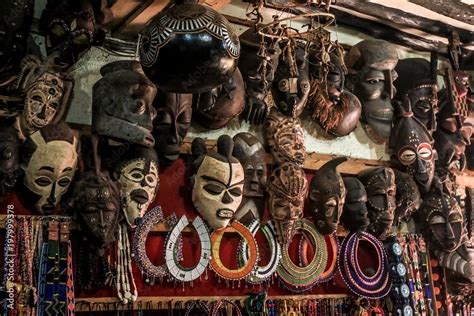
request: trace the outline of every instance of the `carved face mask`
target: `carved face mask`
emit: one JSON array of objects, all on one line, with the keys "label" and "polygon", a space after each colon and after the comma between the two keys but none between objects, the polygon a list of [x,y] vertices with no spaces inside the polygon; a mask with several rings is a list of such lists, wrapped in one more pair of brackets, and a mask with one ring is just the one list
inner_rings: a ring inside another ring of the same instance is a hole
[{"label": "carved face mask", "polygon": [[420,192],[417,185],[412,176],[406,173],[394,169],[395,176],[396,190],[396,201],[397,205],[395,211],[394,226],[398,226],[401,221],[408,221],[413,213],[417,211],[421,203],[421,199]]},{"label": "carved face mask", "polygon": [[309,72],[308,53],[306,48],[298,46],[294,47],[289,41],[282,50],[279,60],[278,66],[275,71],[274,80],[272,86],[272,96],[277,107],[284,115],[295,118],[299,117],[303,111],[306,105],[310,91]]},{"label": "carved face mask", "polygon": [[[199,213],[212,229],[217,229],[226,227],[241,203],[244,183],[244,173],[241,163],[234,157],[232,157],[233,143],[232,139],[228,135],[224,135],[219,137],[217,145],[218,153],[205,154],[199,157],[195,163],[196,167],[196,172],[194,176],[192,187],[192,202]],[[193,153],[198,152],[202,152],[202,148],[197,148],[198,138],[193,141]]]},{"label": "carved face mask", "polygon": [[245,89],[243,79],[239,69],[236,69],[232,77],[223,84],[211,90],[211,91],[194,96],[195,119],[204,127],[210,129],[218,129],[223,127],[229,123],[233,118],[237,116],[243,111],[245,103]]},{"label": "carved face mask", "polygon": [[308,183],[304,171],[300,166],[290,163],[285,163],[273,171],[267,184],[267,190],[269,194],[269,206],[270,212],[274,221],[278,236],[278,241],[283,245],[289,244],[295,233],[295,222],[303,217],[304,202],[307,192]]},{"label": "carved face mask", "polygon": [[337,166],[348,159],[344,157],[340,157],[332,160],[323,165],[320,169],[316,171],[310,183],[309,196],[309,209],[319,232],[324,235],[328,235],[333,233],[336,231],[343,209],[346,193],[342,177],[340,175],[336,170]]},{"label": "carved face mask", "polygon": [[299,165],[303,165],[306,155],[306,149],[304,143],[304,131],[297,119],[284,116],[276,110],[272,109],[265,123],[265,131],[268,144],[271,153],[276,163],[280,165],[286,162],[291,162]]},{"label": "carved face mask", "polygon": [[434,189],[430,193],[424,200],[420,208],[419,212],[425,226],[425,238],[429,240],[433,249],[434,249],[446,252],[453,252],[460,246],[465,236],[464,221],[461,209],[456,199],[444,192]]},{"label": "carved face mask", "polygon": [[118,224],[120,217],[120,202],[118,188],[106,174],[97,175],[94,171],[86,171],[81,174],[74,188],[73,198],[74,208],[80,220],[81,226],[85,236],[90,236],[90,240],[99,250],[105,248],[105,246],[115,241]]},{"label": "carved face mask", "polygon": [[362,120],[367,124],[373,132],[374,136],[380,140],[386,140],[390,135],[391,123],[393,115],[393,108],[391,104],[392,97],[396,93],[392,82],[398,77],[394,69],[398,61],[398,57],[395,47],[391,44],[382,40],[365,40],[353,46],[349,52],[345,55],[345,63],[349,71],[346,82],[346,87],[357,96],[362,104]]},{"label": "carved face mask", "polygon": [[433,140],[425,126],[419,120],[414,117],[412,112],[405,112],[400,108],[401,113],[396,115],[388,147],[391,152],[392,161],[396,164],[399,169],[412,175],[419,186],[420,192],[425,193],[429,191],[433,179],[435,168],[435,161],[437,157],[436,151],[432,148]]},{"label": "carved face mask", "polygon": [[355,129],[359,120],[362,110],[361,104],[357,97],[348,91],[344,91],[345,75],[342,62],[337,55],[330,53],[330,62],[328,72],[325,72],[316,59],[312,61],[311,57],[316,58],[317,54],[310,54],[310,72],[312,80],[312,87],[308,102],[313,110],[312,117],[327,132],[335,136],[343,136],[348,134]]},{"label": "carved face mask", "polygon": [[367,206],[370,223],[368,228],[368,232],[382,240],[386,238],[390,231],[394,218],[394,213],[396,205],[396,195],[395,176],[393,171],[391,168],[381,167],[376,167],[360,173],[358,177],[365,186],[367,194]]},{"label": "carved face mask", "polygon": [[361,232],[366,231],[369,224],[368,213],[366,204],[367,200],[367,194],[364,186],[360,180],[354,177],[345,177],[343,178],[346,194],[345,203],[343,207],[343,212],[340,219],[343,227],[351,232]]},{"label": "carved face mask", "polygon": [[169,164],[178,159],[180,151],[180,147],[186,135],[191,123],[192,113],[192,94],[186,94],[170,93],[159,90],[154,102],[154,106],[157,112],[157,116],[153,122],[153,134],[156,140],[155,149],[160,157],[162,164]]},{"label": "carved face mask", "polygon": [[152,122],[156,115],[156,112],[152,105],[153,100],[157,92],[156,88],[144,74],[139,63],[135,61],[116,61],[103,66],[101,69],[102,78],[94,84],[93,89],[92,120],[92,129],[97,134],[118,140],[151,147],[154,145],[154,139],[151,132],[153,127]]},{"label": "carved face mask", "polygon": [[13,188],[17,181],[19,165],[19,140],[13,126],[6,122],[0,121],[0,200],[8,194]]},{"label": "carved face mask", "polygon": [[129,226],[134,227],[136,218],[143,216],[147,210],[149,205],[154,199],[159,186],[158,161],[157,155],[153,148],[140,147],[136,146],[131,148],[121,159],[115,168],[115,177],[119,184],[121,200],[121,205],[124,212],[125,218]]},{"label": "carved face mask", "polygon": [[25,174],[23,183],[26,189],[30,191],[37,212],[44,214],[51,214],[59,203],[62,195],[67,191],[75,173],[78,160],[78,140],[69,127],[64,122],[59,124],[49,125],[31,134],[25,141],[22,146],[21,166]]},{"label": "carved face mask", "polygon": [[[399,77],[394,83],[397,91],[394,100],[404,103],[409,102],[414,115],[427,129],[431,134],[436,128],[436,115],[438,112],[438,101],[437,90],[438,90],[436,73],[437,69],[436,65],[437,63],[434,56],[432,56],[432,63],[423,58],[411,58],[400,60],[395,69]],[[409,107],[405,103],[405,109]]]}]

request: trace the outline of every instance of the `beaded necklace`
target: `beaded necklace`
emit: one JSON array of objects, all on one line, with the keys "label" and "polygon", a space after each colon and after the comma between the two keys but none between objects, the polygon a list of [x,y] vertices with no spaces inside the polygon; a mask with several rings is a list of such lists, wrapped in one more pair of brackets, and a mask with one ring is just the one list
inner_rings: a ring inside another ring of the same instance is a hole
[{"label": "beaded necklace", "polygon": [[119,232],[117,262],[117,278],[116,282],[117,288],[117,293],[119,298],[122,302],[124,304],[132,303],[136,301],[138,297],[138,293],[133,274],[131,262],[130,246],[130,242],[128,237],[127,224],[123,223],[119,226]]},{"label": "beaded necklace", "polygon": [[[343,241],[338,258],[339,270],[343,280],[351,291],[360,296],[370,299],[375,299],[384,297],[390,290],[392,283],[389,277],[388,270],[387,256],[383,247],[379,241],[369,233],[363,232],[348,235]],[[361,240],[366,240],[376,250],[378,259],[378,268],[376,273],[370,277],[366,276],[362,271],[359,264],[357,255],[359,242]]]},{"label": "beaded necklace", "polygon": [[186,311],[185,316],[189,316],[191,311],[195,308],[199,308],[203,313],[204,311],[204,313],[200,315],[209,315],[210,313],[210,312],[209,308],[205,302],[200,300],[197,300],[190,303]]},{"label": "beaded necklace", "polygon": [[[279,265],[281,257],[281,247],[277,240],[276,231],[271,222],[266,223],[265,225],[261,226],[258,221],[253,221],[248,228],[254,237],[259,229],[261,229],[270,247],[270,259],[268,264],[264,266],[258,266],[246,278],[247,281],[252,284],[260,284],[270,279],[277,269]],[[238,259],[241,265],[245,265],[249,259],[249,246],[242,239],[239,244]]]},{"label": "beaded necklace", "polygon": [[233,302],[229,300],[225,299],[220,299],[222,300],[217,301],[210,315],[213,316],[217,316],[220,309],[224,302],[232,307],[226,313],[226,315],[231,315],[233,314],[232,311],[234,308],[237,312],[237,316],[242,316],[242,314],[238,306]]},{"label": "beaded necklace", "polygon": [[42,316],[44,313],[45,304],[46,288],[46,277],[48,258],[47,259],[48,249],[48,243],[44,242],[41,247],[40,264],[39,272],[38,277],[38,291],[37,312],[37,316]]},{"label": "beaded necklace", "polygon": [[[331,261],[327,261],[326,267],[325,268],[317,280],[318,283],[322,283],[330,281],[333,278],[337,271],[337,258],[340,246],[336,233],[324,236],[326,248],[330,248],[333,255]],[[309,262],[308,255],[308,240],[303,233],[300,241],[299,248],[299,256],[300,262],[302,266],[307,266]]]},{"label": "beaded necklace", "polygon": [[208,229],[202,218],[198,216],[193,220],[192,225],[198,234],[201,245],[201,253],[199,263],[193,268],[185,268],[178,262],[176,247],[178,244],[179,238],[185,227],[189,225],[189,221],[184,214],[172,229],[167,238],[165,249],[165,260],[168,271],[174,278],[182,282],[184,287],[184,282],[191,282],[191,286],[193,286],[192,281],[201,276],[206,269],[211,257],[211,243]]}]

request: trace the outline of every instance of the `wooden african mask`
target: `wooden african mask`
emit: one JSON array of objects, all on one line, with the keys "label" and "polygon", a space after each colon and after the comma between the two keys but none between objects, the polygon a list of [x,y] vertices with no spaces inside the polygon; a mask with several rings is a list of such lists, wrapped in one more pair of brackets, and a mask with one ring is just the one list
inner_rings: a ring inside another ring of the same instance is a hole
[{"label": "wooden african mask", "polygon": [[140,146],[132,146],[119,160],[114,169],[114,177],[118,183],[120,192],[121,205],[127,224],[132,227],[135,227],[135,221],[138,217],[142,217],[148,209],[148,207],[154,199],[159,188],[159,173],[158,158],[154,149]]},{"label": "wooden african mask", "polygon": [[162,89],[169,92],[188,93],[201,93],[212,89],[228,80],[232,75],[237,66],[237,62],[240,54],[240,47],[239,38],[228,21],[219,13],[211,8],[197,3],[192,0],[181,0],[152,18],[143,32],[140,43],[140,61],[147,76]]},{"label": "wooden african mask", "polygon": [[319,232],[324,235],[328,235],[333,233],[337,230],[337,226],[342,212],[346,194],[343,179],[336,169],[337,166],[348,159],[345,157],[338,157],[326,163],[318,170],[314,174],[311,180],[309,188],[309,200],[308,207],[312,217]]},{"label": "wooden african mask", "polygon": [[400,107],[399,112],[395,117],[392,130],[389,141],[388,148],[391,153],[391,159],[397,166],[397,168],[412,175],[417,183],[421,193],[425,193],[429,191],[433,178],[435,170],[435,161],[437,158],[437,153],[432,147],[434,141],[425,126],[415,117],[411,111],[407,111]]},{"label": "wooden african mask", "polygon": [[432,189],[424,198],[422,204],[419,210],[420,218],[423,224],[424,236],[429,242],[430,248],[446,252],[454,252],[464,241],[466,231],[462,211],[455,197],[451,196],[439,187],[434,185]]},{"label": "wooden african mask", "polygon": [[362,121],[369,126],[372,135],[381,142],[385,141],[390,135],[391,125],[393,114],[393,108],[391,102],[395,91],[393,86],[393,82],[397,77],[395,67],[398,61],[398,57],[396,49],[392,44],[382,40],[364,40],[353,46],[349,52],[345,55],[345,63],[349,72],[347,76],[345,84],[347,89],[356,95],[362,104]]},{"label": "wooden african mask", "polygon": [[33,201],[36,211],[41,214],[51,214],[59,203],[63,194],[67,191],[75,173],[78,161],[79,141],[70,128],[64,123],[48,125],[33,133],[28,137],[22,145],[21,167],[24,172],[24,176],[23,183],[28,192],[29,197],[29,201]]},{"label": "wooden african mask", "polygon": [[23,59],[21,67],[21,72],[19,76],[19,88],[24,95],[24,107],[23,111],[19,117],[19,126],[21,134],[25,137],[47,125],[57,123],[65,119],[67,112],[74,83],[73,79],[67,75],[48,66],[42,63],[36,56],[28,55]]},{"label": "wooden african mask", "polygon": [[344,202],[343,211],[340,220],[345,229],[351,232],[362,232],[366,231],[369,224],[367,205],[366,206],[367,198],[367,193],[364,186],[360,180],[354,177],[344,177],[343,180],[346,191],[345,204]]},{"label": "wooden african mask", "polygon": [[73,204],[76,215],[79,219],[84,236],[90,241],[91,245],[101,253],[103,252],[105,247],[116,240],[118,225],[120,218],[120,201],[119,192],[116,182],[115,184],[105,172],[98,175],[93,170],[80,173],[78,181],[74,184],[73,199]]},{"label": "wooden african mask", "polygon": [[[194,162],[196,170],[192,180],[192,202],[196,209],[207,223],[211,229],[219,229],[227,226],[240,205],[242,200],[244,181],[244,171],[241,164],[236,158],[232,156],[233,146],[233,140],[227,135],[221,135],[217,142],[217,152],[202,155]],[[202,143],[198,137],[193,142],[193,154],[206,152],[204,148],[198,148]]]},{"label": "wooden african mask", "polygon": [[233,156],[239,160],[244,170],[245,176],[243,190],[243,199],[238,211],[235,215],[235,219],[243,222],[241,219],[249,213],[250,219],[260,219],[260,214],[263,214],[265,189],[267,180],[267,168],[265,158],[266,153],[262,143],[257,138],[251,134],[246,132],[236,134],[233,138],[234,144]]},{"label": "wooden african mask", "polygon": [[[419,58],[408,58],[399,61],[395,69],[398,75],[398,79],[394,83],[397,92],[394,98],[394,100],[404,103],[409,102],[414,115],[427,129],[431,133],[436,130],[436,115],[438,112],[438,98],[437,93],[438,89],[437,80],[437,62],[436,57],[432,55],[432,59],[431,63],[425,59]],[[404,108],[407,109],[406,103]]]},{"label": "wooden african mask", "polygon": [[278,65],[275,71],[274,80],[272,84],[272,96],[276,106],[283,114],[289,117],[296,118],[300,116],[306,106],[310,90],[308,52],[306,47],[301,44],[294,44],[289,40],[283,47],[279,59]]},{"label": "wooden african mask", "polygon": [[275,109],[272,109],[266,120],[265,127],[265,132],[268,145],[276,164],[280,165],[286,162],[294,163],[299,165],[303,165],[306,155],[306,150],[304,142],[304,131],[298,119],[284,116]]},{"label": "wooden african mask", "polygon": [[268,201],[270,212],[274,221],[277,233],[278,241],[283,245],[289,244],[296,232],[295,227],[296,221],[303,218],[304,200],[307,194],[308,182],[303,169],[298,165],[291,163],[284,163],[274,170],[268,180],[267,185],[267,191],[269,195]]},{"label": "wooden african mask", "polygon": [[396,193],[395,176],[393,171],[391,168],[383,167],[376,167],[364,171],[358,175],[359,180],[364,184],[367,194],[367,207],[370,223],[368,227],[368,232],[383,241],[388,235],[392,226],[394,218],[394,213],[396,206]]},{"label": "wooden african mask", "polygon": [[244,110],[245,92],[243,79],[239,69],[236,69],[232,77],[224,83],[208,92],[202,93],[193,97],[194,105],[194,117],[199,124],[208,129],[218,129],[223,127],[229,123],[232,119],[240,114]]},{"label": "wooden african mask", "polygon": [[120,141],[125,141],[136,144],[152,147],[155,141],[151,132],[153,128],[152,122],[156,115],[156,112],[152,105],[157,89],[144,74],[138,62],[127,60],[123,60],[110,63],[101,68],[102,78],[94,84],[93,89],[92,120],[92,130],[99,135],[104,136]]},{"label": "wooden african mask", "polygon": [[178,159],[180,151],[180,147],[186,135],[191,123],[192,113],[192,94],[169,93],[159,89],[153,104],[157,112],[157,115],[153,122],[153,135],[156,141],[154,148],[159,155],[161,164],[167,165]]},{"label": "wooden african mask", "polygon": [[343,136],[347,135],[355,129],[359,120],[362,110],[360,102],[355,95],[344,89],[345,75],[343,61],[334,53],[329,54],[330,58],[330,62],[326,69],[318,59],[319,56],[310,49],[310,65],[311,91],[309,96],[308,103],[312,110],[312,118],[328,133],[335,136]]},{"label": "wooden african mask", "polygon": [[396,194],[396,205],[394,221],[393,225],[397,226],[403,221],[408,221],[411,217],[411,215],[417,211],[420,206],[421,202],[421,196],[416,182],[410,174],[394,169],[393,170],[395,174]]},{"label": "wooden african mask", "polygon": [[15,129],[10,122],[0,121],[0,200],[8,194],[12,190],[16,183],[19,175],[19,149],[20,143]]}]

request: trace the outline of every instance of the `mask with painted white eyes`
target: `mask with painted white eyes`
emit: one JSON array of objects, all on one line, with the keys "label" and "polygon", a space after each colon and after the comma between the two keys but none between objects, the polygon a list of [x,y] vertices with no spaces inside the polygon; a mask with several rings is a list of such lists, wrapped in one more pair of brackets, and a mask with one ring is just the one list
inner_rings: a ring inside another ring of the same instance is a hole
[{"label": "mask with painted white eyes", "polygon": [[75,173],[78,161],[79,141],[70,128],[64,123],[58,123],[60,124],[48,125],[28,136],[21,148],[21,167],[24,173],[23,183],[26,190],[26,201],[33,202],[37,213],[49,215],[54,212],[62,197],[67,191]]},{"label": "mask with painted white eyes", "polygon": [[315,172],[310,184],[309,193],[309,210],[312,216],[316,226],[319,232],[324,235],[328,235],[334,233],[337,229],[340,217],[342,213],[345,200],[346,192],[341,175],[337,172],[336,167],[348,159],[345,157],[340,157],[332,160],[323,165],[320,169]]},{"label": "mask with painted white eyes", "polygon": [[391,153],[391,160],[396,165],[399,170],[411,174],[418,185],[419,189],[422,194],[428,192],[430,189],[435,170],[435,161],[437,157],[436,149],[432,148],[434,141],[426,128],[413,114],[409,108],[407,112],[403,107],[398,107],[389,141],[388,148]]},{"label": "mask with painted white eyes", "polygon": [[345,63],[349,72],[346,78],[345,85],[348,90],[356,95],[362,104],[362,122],[368,125],[368,131],[370,136],[379,142],[385,142],[390,135],[393,112],[393,108],[391,103],[393,96],[396,92],[393,85],[393,81],[397,78],[395,67],[398,61],[398,57],[396,49],[392,44],[382,40],[364,40],[353,46],[349,52],[345,55]]},{"label": "mask with painted white eyes", "polygon": [[159,188],[158,158],[154,149],[140,146],[132,146],[120,159],[117,163],[114,169],[114,177],[119,185],[121,201],[121,206],[124,213],[127,224],[132,227],[135,227],[135,222],[138,217],[142,217],[148,209],[148,207],[154,199]]},{"label": "mask with painted white eyes", "polygon": [[389,235],[394,219],[394,213],[396,206],[396,193],[395,176],[393,171],[391,168],[383,167],[376,167],[364,171],[358,175],[359,180],[364,184],[367,194],[367,207],[370,223],[367,231],[382,241]]},{"label": "mask with painted white eyes", "polygon": [[194,156],[200,154],[194,163],[195,171],[192,180],[192,201],[195,208],[207,223],[211,229],[219,229],[227,226],[230,221],[241,204],[243,194],[244,180],[244,171],[240,162],[232,154],[234,144],[231,138],[227,135],[221,135],[217,142],[217,152],[210,153],[206,153],[202,139],[196,138],[193,142],[192,149]]},{"label": "mask with painted white eyes", "polygon": [[304,131],[298,119],[285,116],[275,109],[272,109],[266,120],[265,127],[265,132],[268,145],[276,164],[280,165],[286,162],[289,162],[303,166],[306,156],[306,150],[304,142]]},{"label": "mask with painted white eyes", "polygon": [[355,177],[344,177],[343,179],[346,192],[346,196],[342,214],[340,220],[345,229],[351,232],[366,232],[369,224],[368,214],[366,202],[367,202],[367,193],[364,186],[360,180]]},{"label": "mask with painted white eyes", "polygon": [[306,106],[310,90],[308,52],[306,48],[299,44],[293,45],[290,41],[285,43],[279,58],[278,66],[275,71],[274,79],[272,85],[272,96],[276,106],[280,112],[289,117],[296,118],[300,116]]},{"label": "mask with painted white eyes", "polygon": [[20,143],[16,131],[11,122],[0,121],[0,200],[6,196],[10,192],[11,192],[15,185],[19,174],[19,149]]},{"label": "mask with painted white eyes", "polygon": [[117,141],[152,147],[155,141],[151,132],[153,128],[152,122],[156,115],[156,110],[151,106],[157,92],[155,85],[145,76],[138,61],[125,60],[109,63],[101,68],[102,78],[94,84],[93,89],[92,118],[92,130],[99,135],[107,137]]}]

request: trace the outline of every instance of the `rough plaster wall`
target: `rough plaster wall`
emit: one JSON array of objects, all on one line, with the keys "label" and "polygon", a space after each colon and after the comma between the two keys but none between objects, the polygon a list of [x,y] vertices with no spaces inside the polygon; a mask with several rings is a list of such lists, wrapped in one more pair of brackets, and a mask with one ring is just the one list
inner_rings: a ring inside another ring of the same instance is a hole
[{"label": "rough plaster wall", "polygon": [[[388,160],[389,158],[384,145],[378,145],[369,140],[360,124],[350,135],[343,137],[328,140],[318,133],[318,126],[308,118],[301,120],[306,132],[305,141],[307,151],[328,154],[348,156],[356,158]],[[102,66],[110,62],[121,59],[98,48],[92,48],[71,70],[76,80],[74,90],[74,98],[66,120],[71,123],[91,125],[92,86],[100,77],[99,71]],[[244,131],[250,131],[262,140],[264,136],[262,127],[253,127],[236,119],[225,128],[215,131],[205,131],[196,126],[192,127],[187,136],[194,137],[198,136],[210,139],[216,139],[223,134],[227,134],[231,136]],[[369,37],[353,30],[341,27],[331,27],[332,37],[346,44],[353,45]],[[229,5],[223,8],[220,12],[234,16],[245,17],[245,10],[248,5],[238,1],[234,1]],[[429,58],[429,54],[420,54],[404,50],[402,47],[397,47],[400,58],[420,57]],[[271,10],[265,10],[265,21],[270,21],[272,16],[275,12]],[[235,29],[239,34],[247,29],[236,24]],[[293,27],[301,28],[302,22],[291,22]]]}]

